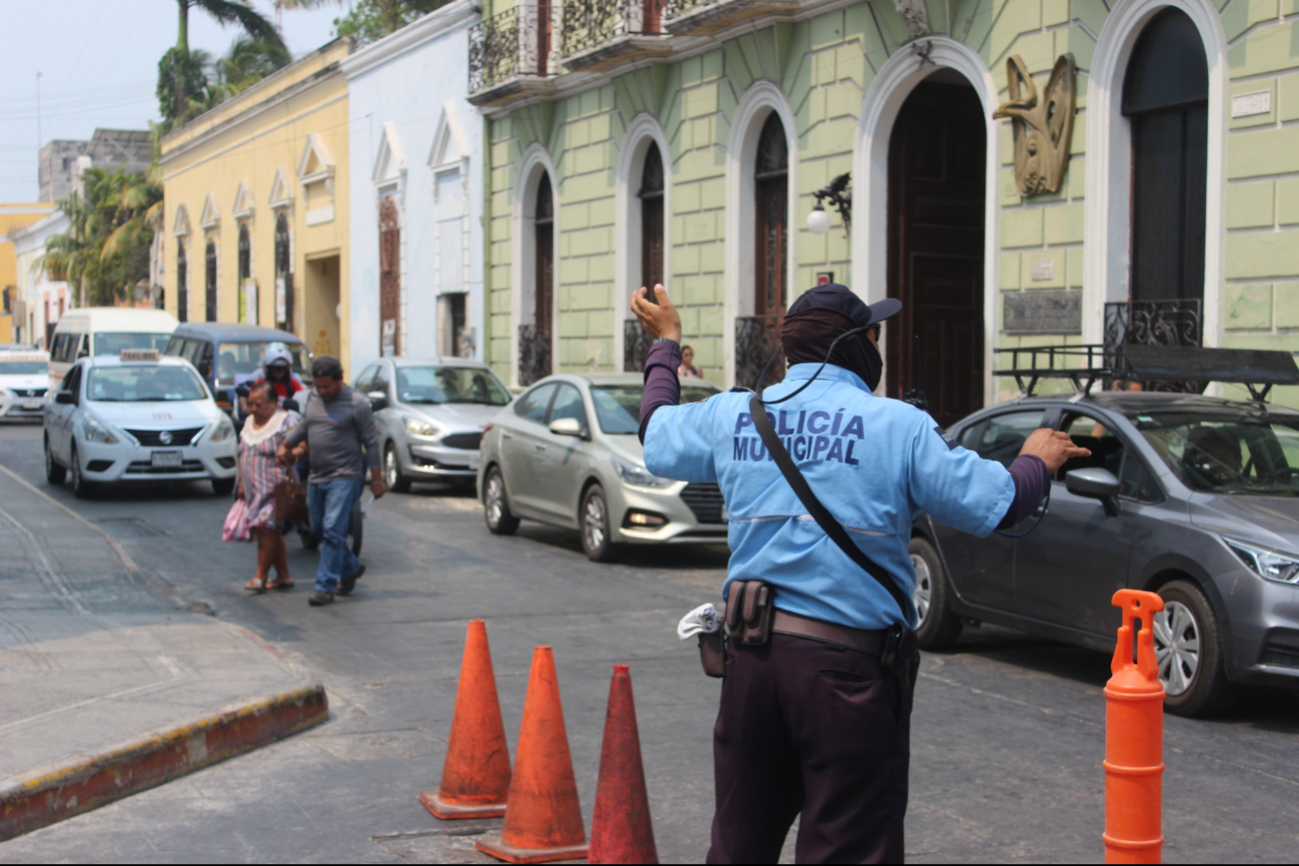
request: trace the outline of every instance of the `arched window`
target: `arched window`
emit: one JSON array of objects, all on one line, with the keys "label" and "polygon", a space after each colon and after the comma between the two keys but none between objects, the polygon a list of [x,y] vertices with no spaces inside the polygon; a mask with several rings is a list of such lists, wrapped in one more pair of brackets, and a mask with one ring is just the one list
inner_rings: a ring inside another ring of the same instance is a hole
[{"label": "arched window", "polygon": [[1122,112],[1130,118],[1132,135],[1132,182],[1131,299],[1134,303],[1185,300],[1200,302],[1204,298],[1205,264],[1208,120],[1208,74],[1206,53],[1196,25],[1184,12],[1169,8],[1151,20],[1135,46],[1124,84]]},{"label": "arched window", "polygon": [[645,156],[640,188],[638,194],[641,204],[641,285],[652,288],[655,284],[664,282],[664,194],[665,186],[664,167],[657,143],[651,142]]},{"label": "arched window", "polygon": [[184,238],[177,238],[177,317],[180,322],[186,322],[188,318],[188,264]]},{"label": "arched window", "polygon": [[390,357],[398,354],[400,309],[400,231],[396,195],[387,194],[381,199],[379,213],[380,291],[381,356]]},{"label": "arched window", "polygon": [[217,289],[218,269],[217,247],[214,242],[208,241],[206,248],[205,258],[206,272],[206,293],[205,302],[206,320],[210,322],[218,321]]},{"label": "arched window", "polygon": [[275,233],[275,270],[277,282],[276,289],[276,317],[278,326],[290,332],[294,332],[294,295],[288,220],[282,211],[277,217]]},{"label": "arched window", "polygon": [[553,194],[549,176],[543,172],[538,182],[533,224],[534,272],[534,290],[533,329],[530,340],[526,340],[521,357],[521,383],[527,385],[551,374],[552,368],[551,350],[553,338],[552,324],[554,312],[554,211]]},{"label": "arched window", "polygon": [[250,289],[246,283],[251,277],[251,242],[247,223],[240,223],[238,243],[238,289],[237,294],[239,305],[236,318],[240,321],[246,321],[256,324],[256,315],[248,315],[246,292]]},{"label": "arched window", "polygon": [[788,192],[788,146],[784,128],[774,110],[764,123],[758,143],[754,169],[755,255],[755,316],[783,316],[786,302]]}]

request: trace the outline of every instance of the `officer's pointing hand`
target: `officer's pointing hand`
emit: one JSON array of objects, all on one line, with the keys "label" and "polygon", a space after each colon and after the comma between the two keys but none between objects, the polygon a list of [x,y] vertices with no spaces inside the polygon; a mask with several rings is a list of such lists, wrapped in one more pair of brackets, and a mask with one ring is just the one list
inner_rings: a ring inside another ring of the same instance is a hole
[{"label": "officer's pointing hand", "polygon": [[1076,446],[1066,432],[1042,428],[1032,432],[1021,449],[1020,455],[1031,455],[1039,457],[1045,464],[1049,472],[1053,475],[1069,459],[1088,456],[1092,453],[1088,449]]},{"label": "officer's pointing hand", "polygon": [[661,284],[656,284],[653,289],[657,303],[649,297],[649,290],[643,287],[634,292],[631,299],[631,309],[647,332],[657,338],[667,338],[680,344],[682,336],[682,328],[679,314],[670,300],[666,288]]}]

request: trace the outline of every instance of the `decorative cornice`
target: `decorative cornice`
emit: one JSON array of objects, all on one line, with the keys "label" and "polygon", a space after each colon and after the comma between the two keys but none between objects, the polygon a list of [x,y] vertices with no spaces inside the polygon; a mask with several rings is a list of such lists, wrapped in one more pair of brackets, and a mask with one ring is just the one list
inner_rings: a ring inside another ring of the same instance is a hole
[{"label": "decorative cornice", "polygon": [[457,0],[452,3],[422,17],[384,38],[364,48],[342,61],[341,66],[343,72],[349,79],[362,75],[383,64],[430,41],[458,28],[467,29],[481,19],[481,6],[479,0]]}]

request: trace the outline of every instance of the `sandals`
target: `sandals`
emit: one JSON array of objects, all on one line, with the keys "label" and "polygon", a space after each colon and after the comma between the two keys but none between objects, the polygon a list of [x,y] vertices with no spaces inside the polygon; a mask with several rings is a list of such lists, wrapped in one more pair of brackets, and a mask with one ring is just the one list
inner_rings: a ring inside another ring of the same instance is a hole
[{"label": "sandals", "polygon": [[254,577],[247,582],[243,588],[257,594],[264,594],[267,590],[267,583]]},{"label": "sandals", "polygon": [[281,578],[276,578],[267,582],[266,589],[287,590],[292,589],[296,583],[292,580],[285,581]]}]

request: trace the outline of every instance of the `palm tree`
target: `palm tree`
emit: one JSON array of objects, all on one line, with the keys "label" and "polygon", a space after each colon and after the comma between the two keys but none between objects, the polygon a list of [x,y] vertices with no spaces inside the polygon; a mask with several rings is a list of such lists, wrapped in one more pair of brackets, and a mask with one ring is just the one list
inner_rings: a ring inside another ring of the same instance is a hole
[{"label": "palm tree", "polygon": [[276,71],[288,65],[292,58],[287,49],[269,42],[241,35],[237,37],[228,52],[214,64],[215,81],[214,86],[222,99],[234,96]]},{"label": "palm tree", "polygon": [[[288,52],[283,40],[274,24],[251,6],[249,0],[176,0],[179,12],[178,39],[175,49],[179,63],[185,66],[189,66],[190,56],[188,40],[188,15],[191,7],[198,7],[224,24],[237,23],[249,37]],[[187,105],[187,74],[175,74],[175,95],[172,116],[176,118],[185,118]],[[287,0],[286,5],[295,5],[293,0]]]}]

